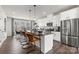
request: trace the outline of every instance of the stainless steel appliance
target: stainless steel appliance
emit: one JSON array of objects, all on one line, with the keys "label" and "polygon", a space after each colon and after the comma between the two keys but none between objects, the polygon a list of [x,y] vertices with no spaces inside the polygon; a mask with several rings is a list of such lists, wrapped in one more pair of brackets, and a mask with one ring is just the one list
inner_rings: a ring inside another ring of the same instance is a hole
[{"label": "stainless steel appliance", "polygon": [[78,47],[79,47],[79,19],[68,19],[70,20],[65,20],[61,21],[61,43],[63,43],[71,46]]}]

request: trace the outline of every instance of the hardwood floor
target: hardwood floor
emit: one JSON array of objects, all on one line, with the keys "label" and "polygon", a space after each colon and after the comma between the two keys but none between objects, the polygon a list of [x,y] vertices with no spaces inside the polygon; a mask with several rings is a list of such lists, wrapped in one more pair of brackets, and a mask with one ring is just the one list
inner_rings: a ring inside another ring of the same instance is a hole
[{"label": "hardwood floor", "polygon": [[62,44],[56,41],[53,41],[53,49],[48,52],[47,54],[78,54],[79,53],[76,48],[68,46],[69,45]]},{"label": "hardwood floor", "polygon": [[[35,50],[33,50],[32,49],[34,48],[32,47],[25,49],[23,49],[19,41],[19,40],[11,38],[13,37],[8,37],[6,41],[5,41],[0,49],[0,54],[43,54],[41,53],[39,48],[35,47]],[[47,54],[78,54],[79,53],[79,49],[77,52],[77,49],[73,47],[68,46],[64,44],[62,44],[56,41],[53,41],[53,49],[48,52]],[[31,50],[32,50],[33,51],[29,51]]]},{"label": "hardwood floor", "polygon": [[[35,48],[32,52],[33,47],[27,48],[28,49],[23,49],[19,41],[19,40],[11,38],[13,37],[8,37],[6,41],[5,41],[0,49],[0,54],[41,54],[40,51],[40,49],[36,47]],[[30,50],[31,50],[31,51],[30,52]]]}]

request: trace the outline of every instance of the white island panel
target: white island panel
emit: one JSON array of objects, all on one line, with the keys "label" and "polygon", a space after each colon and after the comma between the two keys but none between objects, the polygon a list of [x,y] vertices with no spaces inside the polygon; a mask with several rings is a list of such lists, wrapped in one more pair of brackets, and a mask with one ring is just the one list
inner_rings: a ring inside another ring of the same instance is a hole
[{"label": "white island panel", "polygon": [[53,45],[53,34],[49,34],[51,35],[46,35],[45,38],[45,49],[44,53],[46,53],[52,49]]},{"label": "white island panel", "polygon": [[54,34],[49,34],[41,36],[41,51],[44,53],[46,53],[52,49],[53,45],[53,38]]}]

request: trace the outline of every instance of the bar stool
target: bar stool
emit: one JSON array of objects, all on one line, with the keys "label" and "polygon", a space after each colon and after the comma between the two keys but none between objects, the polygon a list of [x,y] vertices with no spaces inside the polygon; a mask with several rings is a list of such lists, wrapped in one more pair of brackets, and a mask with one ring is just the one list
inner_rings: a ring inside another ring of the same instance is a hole
[{"label": "bar stool", "polygon": [[32,49],[31,48],[30,52],[35,51],[36,43],[36,42],[40,39],[36,37],[31,33],[26,33],[26,37],[27,36],[29,40],[29,44]]},{"label": "bar stool", "polygon": [[28,36],[29,42],[30,44],[34,46],[36,45],[36,41],[40,39],[36,37],[31,33],[26,33],[27,38]]},{"label": "bar stool", "polygon": [[[26,53],[29,53],[33,51],[35,51],[36,43],[36,41],[40,40],[38,39],[40,38],[36,37],[37,36],[30,32],[22,32],[25,37],[28,38],[29,41],[28,42],[29,48],[28,47],[29,51]],[[29,47],[30,48],[32,49],[30,51]]]},{"label": "bar stool", "polygon": [[28,39],[29,38],[25,37],[25,32],[20,32],[20,33],[22,36],[20,40],[20,42],[22,46],[22,48],[27,48],[28,46]]}]

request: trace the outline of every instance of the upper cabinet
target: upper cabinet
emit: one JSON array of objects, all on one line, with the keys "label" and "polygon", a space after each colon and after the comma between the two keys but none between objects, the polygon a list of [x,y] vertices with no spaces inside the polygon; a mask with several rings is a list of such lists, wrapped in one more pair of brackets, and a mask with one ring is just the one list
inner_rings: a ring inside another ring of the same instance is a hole
[{"label": "upper cabinet", "polygon": [[56,15],[54,15],[53,18],[53,26],[60,26],[60,14]]},{"label": "upper cabinet", "polygon": [[76,8],[75,8],[65,11],[61,13],[60,14],[60,20],[63,20],[75,18],[79,18],[79,13],[78,15],[79,9],[79,7],[78,7]]}]

